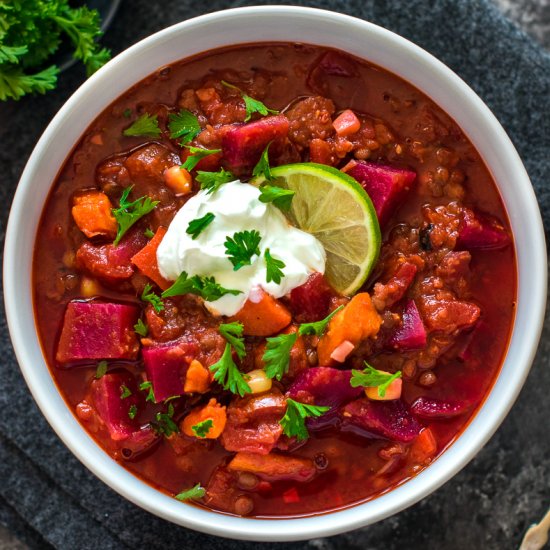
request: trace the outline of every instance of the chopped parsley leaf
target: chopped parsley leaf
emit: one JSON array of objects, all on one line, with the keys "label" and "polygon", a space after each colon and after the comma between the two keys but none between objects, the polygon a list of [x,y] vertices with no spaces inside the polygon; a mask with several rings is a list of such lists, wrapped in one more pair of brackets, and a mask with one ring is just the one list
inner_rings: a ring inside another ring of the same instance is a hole
[{"label": "chopped parsley leaf", "polygon": [[219,329],[220,334],[230,343],[240,359],[244,358],[246,354],[244,343],[244,338],[242,337],[244,328],[243,324],[239,322],[234,322],[230,323],[220,324]]},{"label": "chopped parsley leaf", "polygon": [[157,115],[149,115],[148,113],[144,113],[127,128],[123,131],[123,135],[132,137],[134,136],[157,137],[161,135],[161,131],[158,125]]},{"label": "chopped parsley leaf", "polygon": [[238,87],[227,82],[222,80],[221,83],[228,88],[233,89],[239,91],[244,101],[245,105],[246,112],[246,116],[244,120],[246,122],[250,120],[252,114],[258,113],[266,117],[269,114],[278,114],[279,111],[267,108],[262,102],[251,97],[246,94]]},{"label": "chopped parsley leaf", "polygon": [[228,289],[223,287],[216,282],[214,277],[202,277],[198,275],[188,277],[187,273],[183,271],[173,285],[162,293],[162,298],[181,295],[189,293],[201,296],[204,300],[212,302],[217,300],[227,294],[238,295],[243,291]]},{"label": "chopped parsley leaf", "polygon": [[120,387],[121,392],[120,399],[126,399],[126,398],[131,396],[132,394],[131,390],[125,385],[123,383]]},{"label": "chopped parsley leaf", "polygon": [[295,194],[295,191],[281,188],[279,187],[265,184],[267,185],[261,185],[259,189],[261,194],[259,198],[260,202],[267,203],[271,202],[282,211],[288,212],[291,206],[292,200]]},{"label": "chopped parsley leaf", "polygon": [[151,424],[154,430],[158,433],[168,437],[175,433],[179,432],[178,425],[174,422],[173,418],[174,412],[174,408],[171,402],[168,406],[167,412],[157,412],[155,416],[156,422],[152,422]]},{"label": "chopped parsley leaf", "polygon": [[103,360],[98,363],[97,366],[95,377],[97,379],[99,379],[106,374],[108,367],[108,365],[107,361]]},{"label": "chopped parsley leaf", "polygon": [[168,127],[171,139],[177,139],[181,138],[180,144],[182,146],[195,138],[202,130],[197,117],[188,110],[182,109],[176,114],[169,114],[168,117],[169,120]]},{"label": "chopped parsley leaf", "polygon": [[113,243],[116,247],[125,234],[136,222],[155,208],[159,201],[153,201],[147,196],[141,197],[132,202],[128,202],[128,196],[131,191],[133,186],[125,188],[120,199],[118,208],[111,210],[117,222],[118,226],[117,234]]},{"label": "chopped parsley leaf", "polygon": [[401,370],[393,374],[375,369],[366,362],[365,363],[366,368],[362,371],[356,370],[352,370],[352,378],[349,380],[352,387],[378,387],[378,395],[381,397],[385,397],[387,389],[392,382],[402,376]]},{"label": "chopped parsley leaf", "polygon": [[262,153],[260,158],[258,162],[254,168],[252,173],[253,177],[264,176],[266,180],[270,182],[274,179],[271,172],[268,153],[271,141],[266,147]]},{"label": "chopped parsley leaf", "polygon": [[208,434],[213,426],[213,419],[207,419],[197,424],[192,426],[192,430],[198,438],[205,438]]},{"label": "chopped parsley leaf", "polygon": [[189,155],[181,166],[181,168],[189,171],[189,172],[193,170],[200,161],[207,156],[219,153],[221,152],[221,149],[214,149],[210,150],[202,148],[192,146],[184,145],[190,151],[191,155]]},{"label": "chopped parsley leaf", "polygon": [[132,109],[128,108],[126,108],[123,112],[124,119],[125,118],[130,118],[132,113]]},{"label": "chopped parsley leaf", "polygon": [[141,296],[141,301],[149,302],[157,313],[164,310],[164,304],[161,298],[156,293],[152,291],[152,285],[148,283],[145,286]]},{"label": "chopped parsley leaf", "polygon": [[191,500],[196,500],[204,497],[206,493],[205,489],[198,483],[195,486],[187,490],[181,492],[174,497],[180,501]]},{"label": "chopped parsley leaf", "polygon": [[133,420],[136,417],[137,413],[137,407],[134,403],[133,405],[131,405],[128,411],[128,417]]},{"label": "chopped parsley leaf", "polygon": [[298,402],[288,397],[286,401],[287,406],[286,413],[279,422],[283,429],[283,433],[289,437],[296,437],[298,441],[306,440],[309,436],[305,423],[306,418],[313,417],[319,417],[331,408],[327,406],[320,406],[310,405]]},{"label": "chopped parsley leaf", "polygon": [[235,180],[235,176],[230,172],[222,168],[218,172],[197,171],[195,178],[197,182],[201,184],[201,189],[207,191],[207,194],[212,194],[224,184]]},{"label": "chopped parsley leaf", "polygon": [[268,283],[272,281],[276,283],[276,284],[280,284],[282,277],[284,277],[284,274],[282,270],[286,265],[283,261],[272,257],[269,248],[266,248],[264,252],[264,257],[266,265],[266,282]]},{"label": "chopped parsley leaf", "polygon": [[187,226],[186,233],[191,235],[194,241],[205,228],[214,220],[215,216],[213,213],[206,213],[203,217],[192,220]]},{"label": "chopped parsley leaf", "polygon": [[147,391],[148,393],[146,397],[146,402],[149,402],[156,403],[156,399],[155,398],[153,389],[152,384],[150,381],[145,381],[140,384],[139,389],[142,391]]},{"label": "chopped parsley leaf", "polygon": [[146,228],[144,231],[144,235],[148,238],[150,239],[154,237],[155,233],[149,228]]},{"label": "chopped parsley leaf", "polygon": [[210,366],[210,371],[214,373],[214,379],[226,390],[228,390],[235,394],[239,394],[242,398],[245,394],[253,392],[250,387],[239,370],[232,357],[232,345],[227,341],[224,352],[219,361]]},{"label": "chopped parsley leaf", "polygon": [[235,272],[244,266],[251,264],[251,260],[254,255],[260,255],[259,244],[261,240],[260,233],[256,230],[250,231],[247,230],[239,232],[235,232],[232,237],[227,237],[224,243],[226,254],[234,267]]},{"label": "chopped parsley leaf", "polygon": [[325,318],[321,320],[316,322],[306,323],[300,325],[299,330],[300,335],[306,335],[306,334],[319,336],[323,335],[330,321],[330,320],[345,306],[341,305],[333,311]]},{"label": "chopped parsley leaf", "polygon": [[281,334],[274,337],[270,337],[266,339],[266,348],[262,358],[265,365],[265,373],[268,378],[280,380],[288,370],[290,361],[290,353],[292,348],[296,341],[298,336],[297,332],[286,334]]},{"label": "chopped parsley leaf", "polygon": [[142,319],[139,319],[137,323],[134,326],[134,331],[139,335],[143,337],[146,337],[148,333],[148,326],[144,323]]}]

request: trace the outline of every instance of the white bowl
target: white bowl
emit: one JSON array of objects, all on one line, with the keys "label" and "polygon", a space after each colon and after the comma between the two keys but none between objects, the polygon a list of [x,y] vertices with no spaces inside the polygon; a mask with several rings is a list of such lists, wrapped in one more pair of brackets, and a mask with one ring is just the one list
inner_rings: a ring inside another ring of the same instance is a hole
[{"label": "white bowl", "polygon": [[[45,131],[29,160],[20,181],[11,210],[7,232],[4,260],[4,295],[10,334],[21,369],[36,401],[51,425],[69,448],[96,475],[120,494],[148,511],[175,523],[212,534],[235,538],[270,541],[286,541],[331,535],[373,523],[408,507],[436,489],[466,465],[488,440],[503,420],[516,398],[528,373],[539,340],[546,300],[546,250],[540,214],[530,181],[517,153],[502,127],[477,95],[454,73],[431,55],[403,38],[365,21],[326,11],[305,8],[264,6],[229,10],[199,17],[173,26],[143,40],[116,57],[81,86],[62,108]],[[261,520],[234,517],[183,504],[145,484],[110,458],[81,427],[57,390],[44,360],[35,328],[32,297],[31,270],[35,237],[44,202],[60,168],[76,142],[97,115],[128,88],[160,67],[204,51],[227,45],[267,41],[298,41],[338,48],[383,67],[415,85],[430,97],[456,121],[478,150],[496,180],[507,209],[515,239],[518,273],[517,314],[508,353],[497,380],[483,405],[461,436],[429,467],[411,480],[374,500],[333,513],[297,519]]]}]

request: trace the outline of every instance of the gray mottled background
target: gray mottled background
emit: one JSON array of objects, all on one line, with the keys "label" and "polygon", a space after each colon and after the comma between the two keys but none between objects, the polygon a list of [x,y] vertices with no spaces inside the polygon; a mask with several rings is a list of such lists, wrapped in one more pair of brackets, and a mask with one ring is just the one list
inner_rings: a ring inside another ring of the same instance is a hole
[{"label": "gray mottled background", "polygon": [[[0,321],[0,549],[99,548],[192,548],[238,550],[257,548],[258,544],[233,542],[188,531],[160,520],[124,501],[83,468],[55,436],[35,406],[21,376],[11,350],[2,311]],[[480,94],[508,131],[526,165],[534,185],[548,230],[550,223],[550,55],[550,0],[458,0],[308,0],[289,3],[329,8],[368,19],[413,40],[448,64]],[[287,545],[265,544],[261,548],[383,550],[406,549],[516,549],[527,526],[541,517],[550,504],[550,400],[550,323],[547,316],[542,342],[530,376],[515,407],[491,441],[465,469],[434,494],[405,511],[375,525],[337,537]],[[58,89],[47,96],[0,104],[0,202],[6,206],[1,213],[0,237],[3,241],[9,204],[22,168],[46,124],[83,79],[81,68],[74,67],[62,76]],[[203,12],[253,3],[248,1],[126,0],[103,41],[116,53],[156,30]],[[523,28],[534,40],[521,33],[502,13]]]}]

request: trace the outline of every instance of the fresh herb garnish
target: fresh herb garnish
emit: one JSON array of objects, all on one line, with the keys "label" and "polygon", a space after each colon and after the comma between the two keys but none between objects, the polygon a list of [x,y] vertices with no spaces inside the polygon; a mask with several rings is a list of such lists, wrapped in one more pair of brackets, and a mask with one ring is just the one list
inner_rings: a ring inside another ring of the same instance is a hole
[{"label": "fresh herb garnish", "polygon": [[141,300],[144,301],[149,302],[157,313],[164,310],[164,304],[159,296],[151,290],[153,285],[147,283],[145,286],[143,291],[141,295]]},{"label": "fresh herb garnish", "polygon": [[173,285],[162,293],[162,298],[181,295],[189,293],[201,296],[204,300],[212,302],[217,300],[227,294],[238,295],[243,291],[228,289],[223,287],[216,282],[214,277],[202,277],[198,275],[188,277],[187,273],[183,271]]},{"label": "fresh herb garnish", "polygon": [[120,387],[121,392],[120,399],[126,399],[126,398],[131,396],[132,394],[131,390],[125,385],[123,383]]},{"label": "fresh herb garnish", "polygon": [[224,243],[226,254],[234,267],[234,272],[246,265],[250,265],[251,263],[252,256],[256,255],[260,255],[259,244],[261,240],[261,237],[259,232],[255,230],[250,231],[247,230],[239,232],[235,232],[232,237],[227,237]]},{"label": "fresh herb garnish", "polygon": [[319,321],[315,322],[301,324],[299,330],[300,335],[315,335],[319,337],[323,335],[330,321],[330,320],[345,306],[341,305],[333,311],[325,318]]},{"label": "fresh herb garnish", "polygon": [[99,362],[98,362],[96,371],[95,376],[96,379],[99,379],[106,374],[108,368],[108,364],[107,361],[103,360]]},{"label": "fresh herb garnish", "polygon": [[279,111],[267,108],[262,102],[251,97],[246,94],[238,87],[227,82],[222,80],[221,83],[228,88],[233,89],[239,91],[244,101],[245,105],[246,112],[246,116],[244,120],[246,122],[251,119],[252,114],[258,113],[264,116],[271,114],[278,114]]},{"label": "fresh herb garnish", "polygon": [[176,495],[175,494],[175,498],[181,501],[190,500],[196,500],[204,497],[206,493],[205,489],[198,483],[195,486]]},{"label": "fresh herb garnish", "polygon": [[157,115],[149,115],[148,113],[144,113],[127,128],[123,131],[123,135],[132,137],[136,136],[157,137],[161,135],[161,131],[158,125]]},{"label": "fresh herb garnish", "polygon": [[269,248],[266,248],[264,252],[264,257],[266,265],[266,282],[268,283],[272,281],[276,283],[276,284],[280,284],[281,280],[284,275],[282,269],[287,266],[283,261],[272,257]]},{"label": "fresh herb garnish", "polygon": [[144,235],[148,238],[150,239],[154,237],[155,233],[149,228],[146,228],[144,231]]},{"label": "fresh herb garnish", "polygon": [[220,334],[230,343],[240,359],[244,358],[246,354],[243,335],[244,327],[242,323],[238,322],[234,322],[230,323],[220,324],[219,329]]},{"label": "fresh herb garnish", "polygon": [[142,319],[139,319],[137,323],[134,326],[134,331],[139,335],[143,337],[146,337],[148,333],[148,326],[144,323]]},{"label": "fresh herb garnish", "polygon": [[12,99],[16,100],[28,93],[44,93],[56,86],[59,68],[53,65],[36,72],[40,68],[46,66],[48,58],[58,51],[60,46],[70,40],[73,49],[72,56],[85,64],[88,77],[111,58],[109,51],[98,44],[95,39],[101,35],[99,12],[85,7],[70,7],[67,0],[27,1],[0,1],[0,100]]},{"label": "fresh herb garnish", "polygon": [[232,173],[222,168],[218,172],[197,171],[195,179],[201,186],[201,190],[207,190],[207,194],[212,194],[224,184],[235,180],[235,177]]},{"label": "fresh herb garnish", "polygon": [[180,142],[182,146],[195,138],[201,131],[201,127],[197,118],[194,114],[187,110],[182,109],[176,114],[169,114],[168,117],[169,120],[168,125],[171,139],[177,139],[182,138]]},{"label": "fresh herb garnish", "polygon": [[204,229],[214,220],[215,216],[213,213],[206,213],[203,217],[192,220],[187,226],[186,233],[191,235],[194,241]]},{"label": "fresh herb garnish", "polygon": [[155,416],[156,422],[152,422],[151,424],[154,430],[158,433],[168,437],[174,433],[178,433],[179,429],[176,423],[173,421],[174,409],[173,405],[170,402],[166,413],[162,412],[157,412]]},{"label": "fresh herb garnish", "polygon": [[191,155],[189,155],[181,166],[181,168],[189,171],[193,170],[200,161],[207,156],[219,153],[221,152],[221,149],[214,149],[210,150],[202,148],[192,146],[184,145],[190,151]]},{"label": "fresh herb garnish", "polygon": [[274,179],[271,172],[268,153],[271,141],[266,147],[262,153],[258,162],[254,168],[252,173],[253,177],[264,176],[265,179],[270,182]]},{"label": "fresh herb garnish", "polygon": [[365,361],[365,369],[362,371],[356,370],[352,370],[352,378],[349,380],[352,387],[378,387],[378,395],[381,397],[385,397],[387,389],[392,382],[402,376],[401,371],[397,371],[394,375],[389,373],[375,369],[367,363]]},{"label": "fresh herb garnish", "polygon": [[128,411],[128,417],[133,420],[136,417],[137,413],[137,407],[134,403],[133,405],[131,405]]},{"label": "fresh herb garnish", "polygon": [[149,381],[145,381],[140,384],[139,389],[142,391],[147,391],[148,393],[146,397],[146,402],[149,402],[156,403],[156,400],[154,394],[152,383]]},{"label": "fresh herb garnish", "polygon": [[286,334],[281,334],[274,337],[270,337],[266,339],[266,349],[263,355],[262,359],[265,365],[265,373],[268,378],[277,378],[279,381],[288,370],[290,361],[290,353],[292,348],[296,341],[298,336],[297,332]]},{"label": "fresh herb garnish", "polygon": [[271,202],[281,210],[286,212],[289,211],[295,191],[290,190],[266,184],[259,187],[260,193],[259,202],[267,203]]},{"label": "fresh herb garnish", "polygon": [[242,398],[245,394],[253,392],[245,380],[242,374],[233,360],[232,353],[232,345],[227,341],[223,355],[217,362],[210,366],[210,371],[214,373],[214,379],[226,390],[228,390],[235,394],[239,394]]},{"label": "fresh herb garnish", "polygon": [[207,419],[197,424],[192,426],[192,430],[198,438],[205,438],[208,434],[213,426],[213,419]]},{"label": "fresh herb garnish", "polygon": [[147,196],[141,197],[131,203],[127,200],[133,186],[125,188],[120,199],[118,208],[111,210],[117,222],[118,226],[117,234],[113,243],[116,247],[125,234],[136,222],[155,208],[159,201],[153,201]]},{"label": "fresh herb garnish", "polygon": [[298,402],[288,397],[286,400],[287,407],[285,415],[279,422],[283,429],[283,433],[289,437],[296,437],[298,441],[306,440],[309,436],[305,423],[305,419],[311,417],[319,417],[331,408],[327,406],[320,406],[310,405]]}]

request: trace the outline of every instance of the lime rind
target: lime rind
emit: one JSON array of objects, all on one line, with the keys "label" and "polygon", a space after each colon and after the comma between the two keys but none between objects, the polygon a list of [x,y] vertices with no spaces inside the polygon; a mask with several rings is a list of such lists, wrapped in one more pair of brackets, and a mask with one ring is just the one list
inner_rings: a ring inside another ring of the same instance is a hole
[{"label": "lime rind", "polygon": [[[375,210],[370,198],[361,185],[348,175],[335,168],[315,163],[299,163],[280,166],[270,170],[274,179],[270,184],[296,191],[290,210],[287,215],[293,225],[315,236],[324,246],[327,256],[327,261],[325,274],[330,284],[343,295],[352,295],[360,289],[372,270],[379,256],[381,241],[381,233]],[[266,182],[262,176],[251,181],[255,186]]]}]

